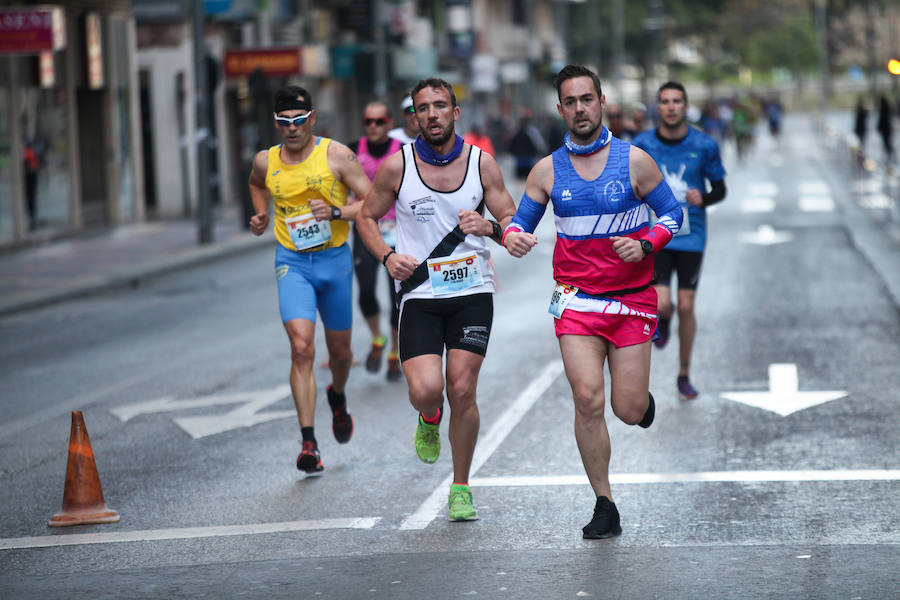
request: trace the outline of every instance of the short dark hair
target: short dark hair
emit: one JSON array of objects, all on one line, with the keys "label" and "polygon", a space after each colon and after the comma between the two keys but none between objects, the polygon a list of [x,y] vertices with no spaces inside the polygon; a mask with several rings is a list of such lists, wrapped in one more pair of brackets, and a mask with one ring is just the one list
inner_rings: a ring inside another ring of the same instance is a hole
[{"label": "short dark hair", "polygon": [[560,89],[563,82],[569,79],[580,77],[589,77],[592,81],[596,90],[598,97],[602,95],[601,83],[599,77],[591,70],[584,66],[569,64],[559,71],[554,80],[554,85],[557,90],[559,100],[561,101]]},{"label": "short dark hair", "polygon": [[450,96],[451,102],[453,107],[457,107],[457,102],[456,97],[451,85],[446,81],[442,79],[433,77],[420,80],[412,90],[410,93],[410,97],[414,100],[416,94],[426,87],[435,88],[442,88],[447,90]]},{"label": "short dark hair", "polygon": [[682,93],[685,103],[689,100],[684,85],[679,82],[673,81],[668,81],[660,86],[657,93],[657,99],[659,99],[659,96],[664,90],[669,89],[680,91]]},{"label": "short dark hair", "polygon": [[274,104],[276,113],[283,110],[298,109],[303,109],[310,111],[313,109],[312,98],[308,91],[299,86],[293,85],[288,85],[278,89],[275,93]]}]

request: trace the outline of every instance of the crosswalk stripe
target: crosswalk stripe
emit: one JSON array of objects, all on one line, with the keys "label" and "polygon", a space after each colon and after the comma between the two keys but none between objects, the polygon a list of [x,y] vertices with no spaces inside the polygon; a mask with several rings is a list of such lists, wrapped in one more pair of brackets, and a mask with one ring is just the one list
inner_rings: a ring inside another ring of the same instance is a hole
[{"label": "crosswalk stripe", "polygon": [[49,547],[75,545],[135,542],[264,534],[300,531],[335,529],[370,529],[380,520],[379,516],[378,517],[342,518],[240,525],[146,530],[77,534],[62,534],[28,537],[0,539],[0,550]]},{"label": "crosswalk stripe", "polygon": [[[859,481],[900,480],[900,470],[802,470],[800,471],[717,471],[705,472],[610,474],[610,484],[688,483],[695,482],[789,482],[812,481]],[[470,486],[476,487],[560,486],[571,485],[589,485],[586,474],[576,475],[536,476],[505,476],[470,479]]]}]

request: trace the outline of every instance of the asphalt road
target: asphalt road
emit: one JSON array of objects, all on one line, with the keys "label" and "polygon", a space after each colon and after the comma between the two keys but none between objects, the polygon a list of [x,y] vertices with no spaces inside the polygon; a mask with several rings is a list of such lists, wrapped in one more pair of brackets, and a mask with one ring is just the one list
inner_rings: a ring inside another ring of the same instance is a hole
[{"label": "asphalt road", "polygon": [[[5,413],[0,430],[0,598],[168,598],[172,597],[361,598],[900,598],[900,465],[898,383],[900,315],[883,279],[854,244],[827,154],[817,155],[805,119],[791,119],[779,144],[762,134],[752,154],[740,163],[726,152],[728,198],[710,214],[710,236],[697,303],[699,325],[691,377],[702,395],[689,403],[676,399],[677,343],[654,351],[650,386],[657,400],[657,420],[649,430],[626,426],[607,411],[613,446],[613,492],[624,523],[621,537],[597,542],[580,538],[594,503],[572,435],[573,409],[547,307],[551,290],[552,218],[546,215],[537,251],[521,261],[493,253],[501,287],[495,298],[494,332],[478,386],[482,428],[471,482],[480,520],[463,524],[446,521],[446,494],[452,470],[444,420],[442,457],[432,466],[419,462],[411,445],[416,415],[408,404],[405,385],[353,368],[347,393],[357,428],[352,442],[342,447],[331,438],[326,402],[319,403],[317,432],[326,470],[322,478],[305,479],[293,468],[300,434],[287,392],[288,346],[278,318],[270,248],[145,282],[140,287],[0,319],[0,395]],[[122,515],[119,523],[50,530],[46,522],[61,507],[71,410],[83,409],[107,503]],[[369,335],[361,325],[353,333],[354,351],[364,359]],[[318,371],[319,391],[328,383],[327,371]]]}]

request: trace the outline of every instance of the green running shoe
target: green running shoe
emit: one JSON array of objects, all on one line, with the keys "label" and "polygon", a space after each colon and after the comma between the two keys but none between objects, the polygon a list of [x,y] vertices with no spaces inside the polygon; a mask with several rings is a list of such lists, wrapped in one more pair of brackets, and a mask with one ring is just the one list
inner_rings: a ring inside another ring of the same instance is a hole
[{"label": "green running shoe", "polygon": [[478,519],[477,512],[473,504],[471,492],[468,485],[451,484],[449,495],[449,519],[452,521],[469,521]]},{"label": "green running shoe", "polygon": [[415,434],[414,441],[416,452],[419,458],[424,462],[430,464],[436,462],[440,453],[440,426],[429,424],[423,421],[421,414],[418,415],[418,423]]}]

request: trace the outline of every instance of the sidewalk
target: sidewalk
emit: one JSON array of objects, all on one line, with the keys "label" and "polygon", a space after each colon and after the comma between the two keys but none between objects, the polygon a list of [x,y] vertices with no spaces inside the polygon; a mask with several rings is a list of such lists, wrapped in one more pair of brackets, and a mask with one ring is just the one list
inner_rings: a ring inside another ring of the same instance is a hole
[{"label": "sidewalk", "polygon": [[104,230],[92,235],[61,240],[0,254],[0,316],[6,315],[112,289],[133,286],[143,280],[217,258],[275,243],[271,231],[258,237],[241,228],[234,217],[214,223],[212,244],[201,246],[198,242],[197,224],[194,220],[160,221],[124,225]]}]

